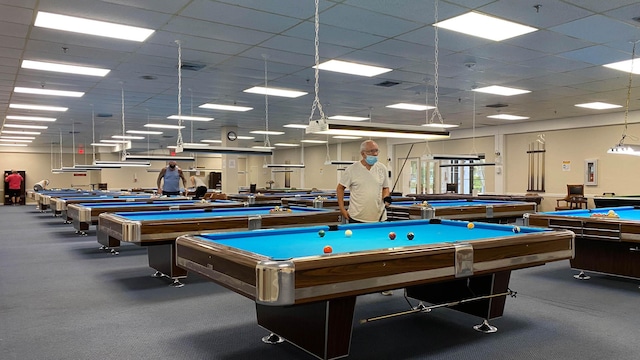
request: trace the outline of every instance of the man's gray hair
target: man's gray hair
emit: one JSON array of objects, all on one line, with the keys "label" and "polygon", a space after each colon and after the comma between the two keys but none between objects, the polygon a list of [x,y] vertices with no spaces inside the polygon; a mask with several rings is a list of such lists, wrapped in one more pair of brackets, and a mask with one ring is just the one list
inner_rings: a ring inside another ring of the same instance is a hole
[{"label": "man's gray hair", "polygon": [[364,152],[366,148],[366,144],[370,142],[374,142],[375,141],[368,139],[370,140],[366,140],[361,143],[360,148],[360,152]]}]

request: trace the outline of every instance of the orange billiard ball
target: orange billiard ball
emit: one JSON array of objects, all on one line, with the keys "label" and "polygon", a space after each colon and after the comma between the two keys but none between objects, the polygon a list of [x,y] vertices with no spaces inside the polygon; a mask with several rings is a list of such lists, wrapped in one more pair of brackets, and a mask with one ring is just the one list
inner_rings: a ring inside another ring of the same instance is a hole
[{"label": "orange billiard ball", "polygon": [[391,240],[395,240],[396,236],[395,232],[390,232],[388,235],[389,239]]},{"label": "orange billiard ball", "polygon": [[468,223],[467,228],[471,230],[472,229],[476,226],[472,223]]},{"label": "orange billiard ball", "polygon": [[323,248],[324,253],[332,253],[333,250],[331,246],[328,245]]}]

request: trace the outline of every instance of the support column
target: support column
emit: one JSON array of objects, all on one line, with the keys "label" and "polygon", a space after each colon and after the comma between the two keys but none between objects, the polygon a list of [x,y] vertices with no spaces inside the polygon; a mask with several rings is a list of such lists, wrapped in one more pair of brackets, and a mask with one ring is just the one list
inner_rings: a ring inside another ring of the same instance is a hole
[{"label": "support column", "polygon": [[505,155],[505,148],[504,144],[505,136],[504,134],[494,134],[495,156],[495,181],[494,192],[497,194],[506,194],[506,185],[504,181],[506,177],[504,163]]},{"label": "support column", "polygon": [[[236,194],[239,192],[238,177],[238,155],[222,154],[221,160],[222,170],[222,186],[221,191],[226,194]],[[227,147],[238,147],[237,140],[230,140],[235,138],[227,135],[230,133],[237,134],[237,127],[222,127],[221,132],[221,136],[222,146]]]}]

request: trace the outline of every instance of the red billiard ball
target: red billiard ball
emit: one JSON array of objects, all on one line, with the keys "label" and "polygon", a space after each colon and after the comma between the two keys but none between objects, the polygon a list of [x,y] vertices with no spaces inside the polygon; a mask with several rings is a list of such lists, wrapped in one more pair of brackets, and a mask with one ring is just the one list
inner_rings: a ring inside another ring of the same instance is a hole
[{"label": "red billiard ball", "polygon": [[331,246],[328,245],[323,248],[324,253],[332,253],[333,250]]},{"label": "red billiard ball", "polygon": [[389,239],[391,240],[395,240],[396,236],[397,235],[393,232],[390,232],[388,235]]},{"label": "red billiard ball", "polygon": [[414,234],[413,232],[409,232],[407,235],[408,240],[413,240],[415,235]]}]

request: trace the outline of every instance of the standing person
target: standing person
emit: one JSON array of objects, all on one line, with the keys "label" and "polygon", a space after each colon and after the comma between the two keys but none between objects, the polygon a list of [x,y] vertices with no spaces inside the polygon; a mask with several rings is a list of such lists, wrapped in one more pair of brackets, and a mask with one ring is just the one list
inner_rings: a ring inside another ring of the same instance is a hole
[{"label": "standing person", "polygon": [[33,189],[35,192],[39,192],[43,190],[46,190],[49,184],[49,180],[48,179],[44,179],[34,184]]},{"label": "standing person", "polygon": [[162,189],[162,195],[171,196],[180,195],[181,191],[180,184],[180,178],[185,188],[187,188],[186,179],[181,169],[177,165],[175,161],[171,160],[166,167],[161,170],[157,179],[157,186],[158,190]]},{"label": "standing person", "polygon": [[190,179],[191,184],[195,189],[195,195],[194,199],[201,199],[207,192],[208,188],[204,182],[200,177],[195,176],[191,176]]},{"label": "standing person", "polygon": [[24,179],[16,170],[11,170],[11,174],[9,174],[5,177],[5,181],[9,186],[9,195],[11,198],[13,205],[19,205],[21,198],[21,190]]}]

